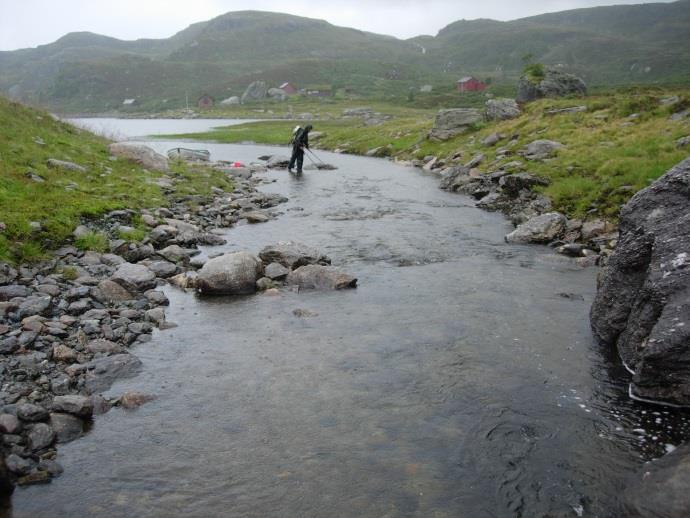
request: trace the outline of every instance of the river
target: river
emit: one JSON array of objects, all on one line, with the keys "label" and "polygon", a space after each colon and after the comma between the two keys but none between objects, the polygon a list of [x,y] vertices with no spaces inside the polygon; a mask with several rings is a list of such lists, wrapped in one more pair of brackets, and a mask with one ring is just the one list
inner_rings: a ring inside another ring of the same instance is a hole
[{"label": "river", "polygon": [[[507,245],[502,238],[511,228],[503,216],[478,210],[469,198],[441,191],[434,176],[382,160],[317,152],[323,159],[338,166],[338,171],[308,171],[299,179],[280,171],[266,172],[262,191],[285,194],[290,202],[276,208],[282,215],[266,224],[237,226],[227,232],[228,245],[211,250],[259,250],[268,244],[291,239],[322,248],[338,266],[359,277],[359,288],[344,292],[308,292],[207,299],[169,287],[165,290],[172,303],[166,315],[178,328],[155,333],[153,341],[134,348],[145,365],[141,376],[116,383],[109,395],[135,390],[158,398],[134,411],[116,409],[96,419],[88,436],[60,447],[58,459],[66,472],[47,486],[18,488],[13,498],[13,516],[306,516],[417,516],[421,517],[610,516],[627,477],[643,464],[690,437],[687,413],[633,402],[627,396],[628,375],[617,359],[607,355],[593,341],[587,317],[596,286],[596,269],[583,269],[546,247]],[[188,147],[209,148],[214,159],[249,161],[276,148],[196,143]],[[151,145],[161,152],[180,143],[153,141]],[[161,121],[160,133],[171,132]]]}]

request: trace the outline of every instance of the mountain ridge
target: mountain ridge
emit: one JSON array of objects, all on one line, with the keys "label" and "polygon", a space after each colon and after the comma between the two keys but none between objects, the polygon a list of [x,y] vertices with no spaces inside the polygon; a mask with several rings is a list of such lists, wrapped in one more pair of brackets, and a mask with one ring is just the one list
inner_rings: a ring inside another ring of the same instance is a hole
[{"label": "mountain ridge", "polygon": [[250,79],[265,79],[271,82],[293,81],[301,85],[324,84],[346,87],[367,97],[389,91],[403,93],[420,84],[452,85],[459,75],[476,75],[506,82],[518,75],[526,56],[579,74],[592,84],[620,84],[666,82],[690,77],[690,0],[679,0],[675,2],[587,8],[539,15],[506,22],[487,19],[459,20],[448,24],[434,36],[422,35],[404,40],[331,24],[327,21],[264,11],[239,11],[226,13],[207,21],[195,23],[167,38],[122,40],[89,32],[69,33],[52,43],[34,48],[0,52],[0,91],[13,98],[58,109],[82,108],[97,111],[117,108],[124,98],[138,98],[144,105],[179,104],[186,94],[238,95]]}]

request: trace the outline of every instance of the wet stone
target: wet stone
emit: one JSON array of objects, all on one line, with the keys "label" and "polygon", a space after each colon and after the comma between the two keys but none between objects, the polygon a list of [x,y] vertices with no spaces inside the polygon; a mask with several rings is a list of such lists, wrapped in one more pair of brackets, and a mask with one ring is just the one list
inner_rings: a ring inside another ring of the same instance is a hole
[{"label": "wet stone", "polygon": [[30,290],[26,286],[20,285],[8,285],[6,286],[0,286],[0,301],[8,301],[14,298],[19,297],[28,297],[30,294]]},{"label": "wet stone", "polygon": [[68,312],[73,315],[79,315],[87,311],[93,307],[93,301],[89,298],[84,298],[71,303],[68,308]]},{"label": "wet stone", "polygon": [[42,459],[39,461],[38,470],[46,472],[53,477],[60,474],[64,471],[63,467],[57,462],[53,460],[47,459]]},{"label": "wet stone", "polygon": [[21,423],[17,417],[11,414],[0,414],[0,432],[7,434],[17,434],[21,432],[22,428]]},{"label": "wet stone", "polygon": [[9,470],[13,473],[17,475],[27,475],[31,472],[35,465],[35,463],[29,459],[23,458],[15,454],[11,454],[6,457],[5,462]]},{"label": "wet stone", "polygon": [[53,409],[54,411],[76,415],[80,417],[87,418],[93,416],[93,402],[91,397],[75,395],[56,396],[53,401]]},{"label": "wet stone", "polygon": [[96,354],[104,354],[108,355],[113,354],[117,354],[122,352],[122,347],[116,343],[113,342],[106,339],[97,339],[89,342],[86,347],[89,352]]},{"label": "wet stone", "polygon": [[167,297],[163,292],[155,290],[150,290],[145,293],[145,296],[150,303],[155,305],[164,306],[169,305],[169,301]]},{"label": "wet stone", "polygon": [[55,441],[55,432],[50,426],[44,423],[38,423],[32,427],[28,434],[28,445],[31,450],[38,451],[48,447]]},{"label": "wet stone", "polygon": [[88,392],[94,393],[106,390],[110,387],[115,380],[126,377],[130,377],[137,374],[141,367],[141,361],[133,355],[127,354],[119,354],[94,360],[88,363],[85,383],[85,387]]},{"label": "wet stone", "polygon": [[23,302],[19,306],[17,314],[20,319],[30,316],[44,314],[49,308],[52,300],[50,296],[32,296],[34,297],[29,297]]},{"label": "wet stone", "polygon": [[39,470],[22,477],[17,480],[17,484],[21,486],[25,486],[41,484],[48,484],[51,480],[51,476],[48,472]]},{"label": "wet stone", "polygon": [[46,420],[48,417],[48,412],[42,407],[37,405],[31,404],[24,404],[17,407],[17,415],[22,421],[31,422],[36,422]]},{"label": "wet stone", "polygon": [[264,275],[270,279],[275,280],[280,280],[285,279],[290,272],[290,270],[279,263],[274,262],[265,267]]},{"label": "wet stone", "polygon": [[82,436],[84,432],[84,422],[76,416],[64,413],[50,413],[50,423],[56,434],[56,441],[61,444],[69,442]]},{"label": "wet stone", "polygon": [[53,347],[53,360],[57,362],[70,363],[76,361],[77,357],[77,353],[73,349],[63,344],[61,344]]}]

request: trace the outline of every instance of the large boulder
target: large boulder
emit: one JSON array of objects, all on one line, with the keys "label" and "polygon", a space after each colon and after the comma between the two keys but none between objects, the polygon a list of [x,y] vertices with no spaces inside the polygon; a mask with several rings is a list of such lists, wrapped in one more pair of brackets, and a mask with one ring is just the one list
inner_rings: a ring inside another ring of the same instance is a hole
[{"label": "large boulder", "polygon": [[196,284],[197,289],[201,294],[216,295],[237,295],[254,293],[256,289],[256,281],[261,275],[263,267],[261,261],[255,256],[248,252],[234,252],[209,260],[199,272]]},{"label": "large boulder", "polygon": [[322,254],[319,250],[297,242],[288,241],[278,243],[264,248],[259,255],[264,264],[269,265],[272,263],[277,263],[291,270],[293,270],[301,266],[315,264],[326,265],[330,265],[331,261],[326,255]]},{"label": "large boulder", "polygon": [[456,109],[448,109],[440,110],[437,115],[435,121],[434,126],[429,134],[429,138],[443,141],[465,132],[474,125],[482,121],[483,117],[481,113],[478,109],[470,108],[460,108]]},{"label": "large boulder", "polygon": [[225,99],[220,102],[221,105],[238,105],[242,102],[241,101],[240,97],[236,96],[232,96],[230,97]]},{"label": "large boulder", "polygon": [[266,98],[267,94],[267,87],[265,81],[253,81],[247,88],[241,97],[241,102],[244,103],[250,101],[261,100]]},{"label": "large boulder", "polygon": [[337,290],[349,288],[355,288],[357,285],[357,279],[337,268],[331,266],[313,265],[307,265],[298,268],[290,273],[287,278],[287,284],[291,286],[296,286],[300,289],[331,290]]},{"label": "large boulder", "polygon": [[110,153],[114,156],[127,159],[137,163],[150,170],[165,172],[169,171],[169,166],[167,157],[157,153],[154,150],[147,146],[130,142],[120,142],[111,144],[108,149]]},{"label": "large boulder", "polygon": [[562,235],[566,227],[566,218],[562,214],[555,212],[551,212],[534,217],[519,226],[512,232],[505,237],[506,242],[527,244],[528,243],[549,243]]},{"label": "large boulder", "polygon": [[624,491],[621,498],[622,504],[619,516],[634,518],[651,517],[676,517],[687,516],[690,508],[690,445],[685,445],[657,460],[646,464],[634,476]]},{"label": "large boulder", "polygon": [[569,74],[553,68],[547,68],[543,79],[536,82],[527,77],[520,78],[518,85],[518,89],[516,100],[521,103],[528,102],[547,97],[549,98],[562,97],[570,95],[586,95],[587,91],[587,87],[584,81],[575,75]]},{"label": "large boulder", "polygon": [[615,346],[626,365],[635,372],[631,389],[633,395],[646,399],[663,401],[690,406],[690,213],[688,209],[690,197],[690,159],[686,159],[669,171],[649,187],[637,193],[621,210],[619,227],[620,237],[616,248],[600,280],[599,288],[589,317],[595,334],[604,344]]},{"label": "large boulder", "polygon": [[521,115],[521,111],[517,103],[514,99],[502,98],[498,99],[491,99],[486,102],[485,109],[485,116],[488,121],[496,121],[507,120],[519,117]]}]

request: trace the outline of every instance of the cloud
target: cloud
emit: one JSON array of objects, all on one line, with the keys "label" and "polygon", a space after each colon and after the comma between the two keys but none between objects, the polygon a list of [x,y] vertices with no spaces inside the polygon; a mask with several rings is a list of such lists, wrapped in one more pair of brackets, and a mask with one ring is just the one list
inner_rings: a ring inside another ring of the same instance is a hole
[{"label": "cloud", "polygon": [[121,0],[114,2],[87,0],[0,0],[0,50],[10,50],[50,43],[69,32],[88,31],[124,39],[151,38],[166,38],[195,22],[204,21],[230,11],[251,9],[282,12],[326,20],[333,24],[405,38],[423,34],[435,34],[446,25],[460,19],[489,18],[507,20],[543,13],[596,5],[641,3],[641,0],[525,0],[518,2],[511,0],[373,0],[292,0],[288,3],[283,0]]}]

